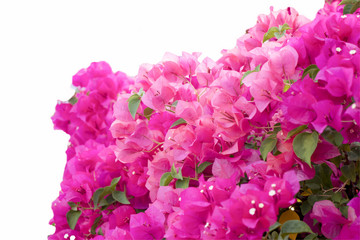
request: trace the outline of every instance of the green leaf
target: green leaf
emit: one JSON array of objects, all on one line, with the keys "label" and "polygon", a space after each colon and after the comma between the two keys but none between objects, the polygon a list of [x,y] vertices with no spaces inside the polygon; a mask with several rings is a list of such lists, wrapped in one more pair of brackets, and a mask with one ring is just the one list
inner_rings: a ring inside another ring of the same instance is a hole
[{"label": "green leaf", "polygon": [[185,177],[184,179],[183,177],[183,180],[178,179],[176,182],[175,186],[177,187],[175,188],[183,188],[185,189],[189,187],[189,183],[190,179],[189,177]]},{"label": "green leaf", "polygon": [[69,206],[70,206],[72,210],[76,211],[77,209],[77,204],[73,202],[69,201],[70,202],[67,202]]},{"label": "green leaf", "polygon": [[148,107],[144,109],[144,115],[149,121],[150,119],[150,118],[154,110]]},{"label": "green leaf", "polygon": [[117,201],[123,204],[130,204],[130,203],[127,198],[125,190],[124,192],[122,191],[113,191],[112,193],[112,197]]},{"label": "green leaf", "polygon": [[277,139],[272,137],[269,137],[262,141],[259,151],[260,149],[261,156],[265,161],[268,154],[268,153],[272,151],[276,145],[277,141]]},{"label": "green leaf", "polygon": [[261,63],[260,65],[259,63],[259,66],[258,64],[254,70],[252,70],[246,71],[243,75],[241,79],[241,81],[247,76],[251,73],[255,72],[259,72],[260,70]]},{"label": "green leaf", "polygon": [[314,131],[314,132],[310,133],[304,132],[297,135],[296,136],[293,141],[293,149],[295,153],[299,158],[303,160],[311,167],[311,157],[315,150],[317,146],[319,137],[318,133]]},{"label": "green leaf", "polygon": [[112,180],[110,185],[110,189],[111,188],[115,189],[116,186],[120,180],[121,176],[113,179]]},{"label": "green leaf", "polygon": [[276,229],[282,225],[278,222],[275,222],[271,227],[270,225],[269,232],[270,232]]},{"label": "green leaf", "polygon": [[325,128],[325,129],[321,135],[325,140],[334,145],[338,147],[343,143],[344,139],[342,135],[334,129],[331,127],[329,126]]},{"label": "green leaf", "polygon": [[128,100],[128,108],[130,112],[132,117],[133,117],[134,120],[136,115],[136,114],[141,101],[141,97],[137,94],[133,94]]},{"label": "green leaf", "polygon": [[339,5],[341,5],[354,4],[358,2],[358,0],[344,0],[340,2]]},{"label": "green leaf", "polygon": [[169,184],[173,179],[173,177],[172,177],[170,172],[165,172],[162,176],[160,180],[160,186],[168,186]]},{"label": "green leaf", "polygon": [[307,128],[307,125],[302,125],[294,129],[289,132],[288,132],[287,136],[285,140],[286,141],[292,137],[293,136],[301,132]]},{"label": "green leaf", "polygon": [[360,142],[354,142],[352,143],[351,143],[349,147],[350,149],[350,151],[348,153],[348,160],[356,162],[356,161],[360,161]]},{"label": "green leaf", "polygon": [[290,30],[292,28],[286,23],[281,26],[280,27],[280,31],[282,32],[288,30]]},{"label": "green leaf", "polygon": [[310,78],[314,80],[315,80],[315,78],[320,69],[315,65],[313,64],[309,66],[305,69],[304,70],[302,77],[302,79],[307,75],[309,75]]},{"label": "green leaf", "polygon": [[345,218],[348,218],[348,210],[349,206],[340,206],[340,208],[339,209],[342,214]]},{"label": "green leaf", "polygon": [[100,216],[98,217],[94,220],[93,226],[92,224],[90,232],[92,235],[96,235],[96,230],[99,225],[101,220],[102,220],[102,216]]},{"label": "green leaf", "polygon": [[308,201],[304,201],[300,207],[302,215],[306,215],[312,208],[312,206]]},{"label": "green leaf", "polygon": [[303,239],[306,240],[314,240],[318,239],[317,236],[319,236],[315,233],[312,233],[308,235]]},{"label": "green leaf", "polygon": [[183,180],[182,174],[181,172],[181,168],[179,168],[179,172],[176,171],[175,164],[173,164],[171,170],[171,176],[174,178],[178,179]]},{"label": "green leaf", "polygon": [[76,96],[76,92],[68,101],[71,105],[75,105],[78,101],[78,98]]},{"label": "green leaf", "polygon": [[116,189],[116,185],[117,185],[121,177],[113,178],[110,185],[103,188],[100,188],[95,191],[92,198],[93,200],[94,205],[94,209],[96,209],[98,207],[98,203],[101,203],[101,206],[106,206],[107,202],[105,200],[104,202],[104,197],[109,194],[110,194]]},{"label": "green leaf", "polygon": [[92,197],[94,205],[94,209],[96,209],[99,201],[100,199],[100,197],[104,191],[104,188],[101,188],[97,189],[94,193]]},{"label": "green leaf", "polygon": [[349,14],[351,14],[351,11],[354,5],[355,4],[349,4],[345,5],[343,9],[343,13],[344,15]]},{"label": "green leaf", "polygon": [[278,32],[279,32],[279,28],[275,27],[271,27],[264,35],[263,40],[263,42],[265,42],[270,39],[274,37],[275,37],[275,33]]},{"label": "green leaf", "polygon": [[354,163],[352,162],[348,165],[344,165],[341,169],[341,171],[343,175],[344,176],[352,182],[355,182],[356,180],[356,168]]},{"label": "green leaf", "polygon": [[201,163],[198,167],[197,165],[196,171],[198,174],[202,173],[207,167],[213,164],[214,163],[208,162],[204,161],[206,162]]},{"label": "green leaf", "polygon": [[186,123],[184,124],[188,123],[182,118],[179,119],[173,123],[170,127],[171,128],[172,128],[181,124],[182,124]]},{"label": "green leaf", "polygon": [[340,192],[335,192],[332,196],[332,201],[336,203],[340,203],[340,202],[342,199],[342,193]]},{"label": "green leaf", "polygon": [[291,86],[289,85],[284,85],[283,91],[284,93],[288,91],[289,90]]},{"label": "green leaf", "polygon": [[142,89],[141,87],[138,93],[138,94],[141,98],[145,93],[145,91],[143,91],[143,87]]},{"label": "green leaf", "polygon": [[174,107],[176,107],[178,103],[178,100],[177,100],[173,102],[172,105]]},{"label": "green leaf", "polygon": [[274,34],[275,38],[279,39],[285,35],[285,32],[275,32]]},{"label": "green leaf", "polygon": [[302,233],[306,232],[309,233],[313,233],[311,229],[305,222],[298,220],[288,220],[282,225],[281,232],[280,232],[283,238],[284,237],[289,234],[298,233]]},{"label": "green leaf", "polygon": [[80,210],[75,211],[71,210],[69,210],[66,215],[67,222],[69,226],[72,230],[74,230],[76,225],[79,218],[82,213]]}]

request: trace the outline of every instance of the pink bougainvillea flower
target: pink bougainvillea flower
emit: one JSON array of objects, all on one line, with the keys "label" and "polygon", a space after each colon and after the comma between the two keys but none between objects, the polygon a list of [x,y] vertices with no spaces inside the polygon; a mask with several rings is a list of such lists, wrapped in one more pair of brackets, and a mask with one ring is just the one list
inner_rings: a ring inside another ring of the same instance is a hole
[{"label": "pink bougainvillea flower", "polygon": [[341,119],[341,115],[343,107],[341,105],[337,105],[333,104],[331,100],[324,100],[316,103],[312,105],[315,111],[316,111],[317,117],[312,123],[315,129],[316,130],[320,133],[322,133],[327,126],[331,126],[332,127],[338,131],[340,131],[342,126]]},{"label": "pink bougainvillea flower", "polygon": [[149,239],[153,240],[154,239],[158,240],[163,238],[165,231],[164,226],[165,218],[163,214],[155,207],[150,206],[146,211],[136,214],[131,215],[130,220],[130,232],[134,239]]},{"label": "pink bougainvillea flower", "polygon": [[334,238],[338,236],[342,228],[342,225],[346,224],[350,223],[349,222],[346,218],[342,217],[341,212],[335,207],[334,203],[328,200],[322,200],[324,201],[319,201],[314,204],[313,209],[311,215],[311,217],[316,219],[317,220],[322,223],[321,231],[324,235],[325,237],[333,239]]},{"label": "pink bougainvillea flower", "polygon": [[153,109],[161,112],[165,111],[165,105],[174,97],[175,93],[174,89],[173,88],[164,77],[159,77],[155,82],[149,89],[142,98],[142,102],[147,106]]}]

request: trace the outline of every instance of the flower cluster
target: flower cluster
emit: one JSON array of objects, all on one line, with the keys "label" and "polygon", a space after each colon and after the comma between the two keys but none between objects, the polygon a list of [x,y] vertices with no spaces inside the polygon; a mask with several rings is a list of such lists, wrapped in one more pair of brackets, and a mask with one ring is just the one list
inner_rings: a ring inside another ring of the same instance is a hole
[{"label": "flower cluster", "polygon": [[180,56],[167,53],[159,64],[143,64],[136,77],[130,78],[121,72],[113,73],[106,62],[94,63],[74,76],[73,84],[78,87],[75,95],[68,102],[58,103],[53,120],[56,128],[70,134],[70,143],[67,153],[68,158],[59,196],[53,203],[54,218],[50,221],[57,229],[48,239],[275,239],[303,237],[310,239],[324,238],[347,239],[360,235],[360,178],[360,77],[360,20],[355,1],[334,1],[326,3],[312,22],[299,14],[292,8],[272,12],[268,15],[260,15],[256,25],[239,38],[234,49],[222,51],[223,55],[217,62],[207,58],[199,61],[200,53],[184,53]]}]

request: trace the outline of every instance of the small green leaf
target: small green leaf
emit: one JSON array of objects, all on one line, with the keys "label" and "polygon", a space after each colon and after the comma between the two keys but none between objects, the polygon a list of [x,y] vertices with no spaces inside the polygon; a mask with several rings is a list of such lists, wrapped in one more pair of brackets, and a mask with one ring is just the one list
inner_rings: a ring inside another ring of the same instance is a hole
[{"label": "small green leaf", "polygon": [[169,184],[173,179],[173,177],[172,177],[170,172],[165,172],[162,176],[160,180],[160,186],[168,186]]},{"label": "small green leaf", "polygon": [[340,206],[340,208],[339,209],[342,214],[345,218],[348,218],[348,210],[349,206]]},{"label": "small green leaf", "polygon": [[269,137],[262,141],[259,151],[260,150],[261,155],[264,160],[266,160],[268,153],[272,151],[276,145],[277,141],[277,139],[273,137]]},{"label": "small green leaf", "polygon": [[281,32],[288,30],[289,30],[292,28],[286,23],[284,24],[283,25],[279,27]]},{"label": "small green leaf", "polygon": [[340,202],[342,199],[342,193],[340,192],[335,192],[332,196],[332,201],[336,203],[340,203]]},{"label": "small green leaf", "polygon": [[282,225],[281,232],[282,237],[284,237],[289,234],[298,233],[302,233],[306,232],[309,233],[313,233],[311,229],[305,222],[298,220],[288,220]]},{"label": "small green leaf", "polygon": [[269,232],[270,232],[276,229],[282,225],[278,222],[275,222],[271,227],[270,225]]},{"label": "small green leaf", "polygon": [[182,174],[181,172],[181,168],[179,168],[179,172],[176,171],[175,164],[173,164],[171,170],[171,176],[174,178],[178,179],[183,180]]},{"label": "small green leaf", "polygon": [[96,235],[96,230],[99,225],[101,220],[102,220],[102,216],[100,216],[98,217],[94,220],[93,226],[92,224],[90,232],[92,235]]},{"label": "small green leaf", "polygon": [[173,102],[172,105],[174,107],[176,107],[178,103],[178,100],[177,100]]},{"label": "small green leaf", "polygon": [[342,135],[334,129],[331,127],[329,126],[325,128],[325,129],[321,135],[325,140],[334,145],[338,147],[343,143],[344,139]]},{"label": "small green leaf", "polygon": [[[350,151],[348,153],[348,160],[356,162],[356,161],[360,161],[360,142],[354,142],[350,144]],[[360,174],[360,171],[359,172]]]},{"label": "small green leaf", "polygon": [[301,132],[307,128],[307,125],[302,125],[294,129],[289,132],[288,132],[287,136],[285,140],[286,141],[292,137],[293,136]]},{"label": "small green leaf", "polygon": [[144,109],[144,115],[149,121],[150,119],[150,118],[154,110],[148,107]]},{"label": "small green leaf", "polygon": [[128,100],[128,108],[130,112],[132,117],[133,117],[134,120],[136,115],[136,114],[141,101],[141,97],[137,94],[133,94]]},{"label": "small green leaf", "polygon": [[308,235],[303,239],[306,240],[314,240],[318,239],[317,236],[319,236],[315,233],[312,233]]},{"label": "small green leaf", "polygon": [[285,35],[285,32],[275,32],[274,34],[275,38],[279,39]]},{"label": "small green leaf", "polygon": [[67,202],[69,206],[70,206],[72,210],[76,211],[77,209],[77,204],[73,202],[69,201],[70,202]]},{"label": "small green leaf", "polygon": [[202,173],[207,167],[213,164],[214,163],[208,162],[204,161],[206,162],[201,163],[198,167],[197,165],[196,171],[198,174]]},{"label": "small green leaf", "polygon": [[348,165],[344,165],[341,169],[342,174],[348,179],[352,182],[355,182],[356,180],[356,168],[354,163],[352,162]]},{"label": "small green leaf", "polygon": [[185,189],[189,187],[189,181],[190,181],[189,177],[185,177],[184,179],[183,177],[183,180],[178,179],[176,182],[175,186],[177,187],[175,188],[183,188]]},{"label": "small green leaf", "polygon": [[170,127],[171,128],[175,127],[181,124],[182,124],[186,123],[184,124],[188,123],[182,118],[179,119],[173,123]]},{"label": "small green leaf", "polygon": [[289,85],[284,85],[283,91],[284,93],[288,91],[289,90],[291,86]]},{"label": "small green leaf", "polygon": [[241,81],[247,76],[251,73],[255,72],[259,72],[260,70],[261,63],[260,65],[259,63],[259,66],[258,64],[254,70],[252,70],[246,71],[243,75],[241,79]]},{"label": "small green leaf", "polygon": [[76,96],[76,92],[68,101],[71,105],[75,105],[78,101],[78,98]]},{"label": "small green leaf", "polygon": [[264,42],[265,42],[270,39],[274,37],[275,37],[275,33],[278,32],[279,32],[279,28],[277,27],[272,27],[264,34],[263,41]]},{"label": "small green leaf", "polygon": [[100,197],[104,191],[104,188],[101,188],[97,189],[94,193],[92,197],[94,205],[94,209],[96,209],[99,201],[100,199]]},{"label": "small green leaf", "polygon": [[123,204],[130,204],[130,203],[127,198],[126,193],[122,191],[113,191],[112,193],[112,197],[117,201]]},{"label": "small green leaf", "polygon": [[340,2],[339,5],[341,5],[354,4],[358,2],[358,0],[344,0]]},{"label": "small green leaf", "polygon": [[295,153],[299,158],[303,160],[311,167],[311,157],[315,150],[317,146],[319,137],[318,133],[315,131],[311,133],[304,132],[297,135],[296,136],[293,141],[293,149]]},{"label": "small green leaf", "polygon": [[67,222],[69,226],[72,230],[74,230],[76,225],[79,218],[82,213],[80,210],[75,211],[71,210],[69,210],[66,215]]},{"label": "small green leaf", "polygon": [[302,79],[307,75],[309,75],[310,78],[314,80],[315,80],[315,78],[320,69],[315,65],[313,64],[309,66],[305,69],[304,70],[302,77]]},{"label": "small green leaf", "polygon": [[304,201],[300,207],[302,215],[306,215],[312,208],[312,206],[308,201]]},{"label": "small green leaf", "polygon": [[138,93],[138,94],[141,98],[145,93],[145,91],[143,91],[143,87],[142,89],[141,87]]}]

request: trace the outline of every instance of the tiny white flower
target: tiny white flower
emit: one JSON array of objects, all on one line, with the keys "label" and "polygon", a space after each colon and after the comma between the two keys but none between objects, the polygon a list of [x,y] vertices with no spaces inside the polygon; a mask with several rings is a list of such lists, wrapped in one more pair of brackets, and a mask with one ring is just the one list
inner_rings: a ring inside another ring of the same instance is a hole
[{"label": "tiny white flower", "polygon": [[341,52],[342,49],[339,47],[337,47],[336,50],[337,52]]},{"label": "tiny white flower", "polygon": [[250,210],[249,208],[249,213],[250,215],[254,215],[256,211],[256,209],[255,208],[251,208]]},{"label": "tiny white flower", "polygon": [[212,185],[210,186],[209,187],[208,189],[210,190],[213,190],[214,186]]},{"label": "tiny white flower", "polygon": [[269,192],[269,196],[274,196],[276,194],[275,190],[270,190]]},{"label": "tiny white flower", "polygon": [[352,55],[356,54],[356,50],[352,49],[354,50],[350,50],[349,53]]},{"label": "tiny white flower", "polygon": [[261,208],[265,207],[264,206],[264,204],[263,203],[259,203],[258,207]]}]

